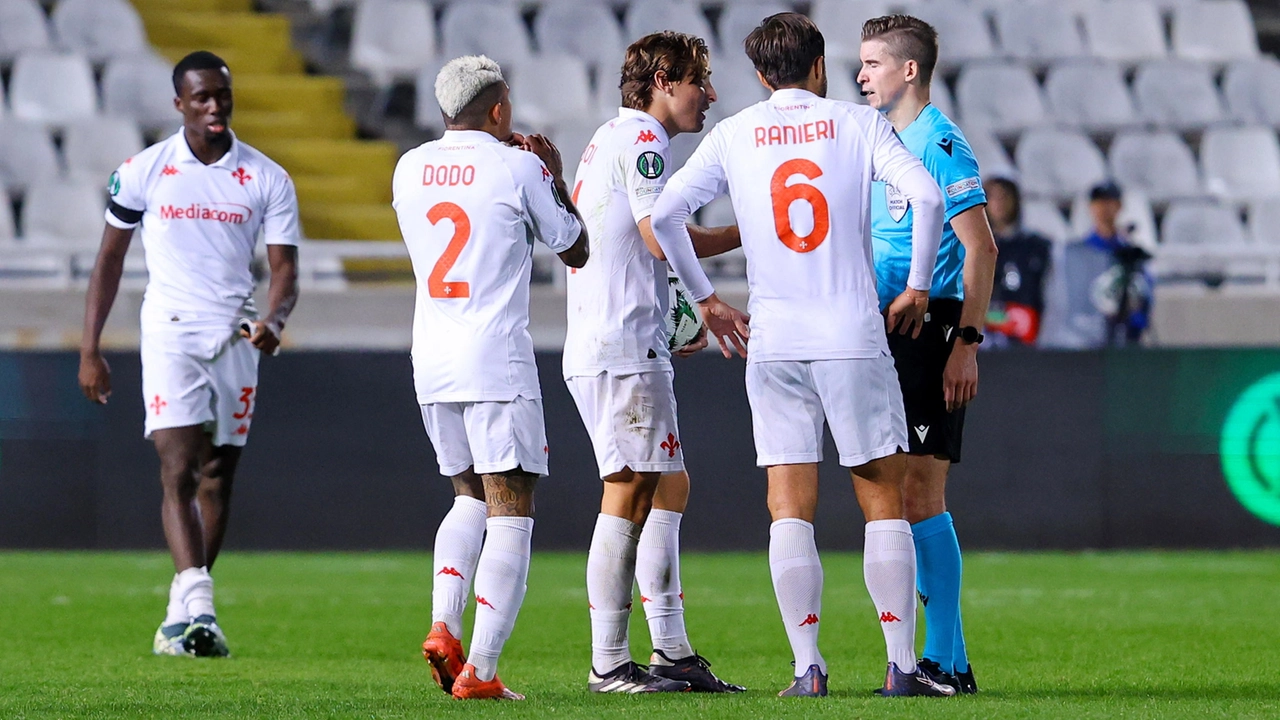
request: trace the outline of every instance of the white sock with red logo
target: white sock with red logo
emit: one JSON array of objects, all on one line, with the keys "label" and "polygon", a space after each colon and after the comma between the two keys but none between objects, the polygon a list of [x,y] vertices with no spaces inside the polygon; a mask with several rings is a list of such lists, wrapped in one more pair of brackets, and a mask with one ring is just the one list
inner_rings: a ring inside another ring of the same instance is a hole
[{"label": "white sock with red logo", "polygon": [[534,520],[528,517],[501,516],[488,518],[486,523],[487,533],[475,572],[474,585],[477,606],[472,644],[468,660],[475,668],[477,679],[488,682],[495,676],[499,655],[513,628],[527,589],[526,584],[531,553],[531,537]]},{"label": "white sock with red logo", "polygon": [[482,545],[487,516],[486,502],[471,497],[459,495],[455,499],[453,506],[441,522],[436,535],[433,553],[432,608],[432,622],[444,622],[453,636],[460,639],[462,635],[462,616],[466,606]]},{"label": "white sock with red logo", "polygon": [[814,538],[814,529],[811,523],[798,519],[783,519],[774,522],[770,527],[769,561],[775,593],[782,618],[794,654],[796,677],[802,676],[811,665],[817,665],[825,675],[827,668],[817,646],[819,634],[823,573]]},{"label": "white sock with red logo", "polygon": [[588,556],[586,579],[592,631],[592,666],[596,673],[605,674],[631,660],[628,638],[628,626],[632,602],[632,585],[636,567],[637,547],[641,532],[640,527],[626,519],[601,513],[598,517]]},{"label": "white sock with red logo", "polygon": [[908,521],[895,519],[867,522],[865,529],[864,560],[864,577],[867,588],[875,606],[886,643],[888,660],[896,664],[900,671],[911,673],[916,670],[915,641],[916,613],[916,560],[913,536]]},{"label": "white sock with red logo", "polygon": [[640,589],[641,600],[650,630],[652,646],[672,660],[690,657],[695,653],[688,639],[685,625],[679,561],[679,531],[682,514],[672,511],[653,509],[647,518],[640,536],[637,552],[635,577]]}]

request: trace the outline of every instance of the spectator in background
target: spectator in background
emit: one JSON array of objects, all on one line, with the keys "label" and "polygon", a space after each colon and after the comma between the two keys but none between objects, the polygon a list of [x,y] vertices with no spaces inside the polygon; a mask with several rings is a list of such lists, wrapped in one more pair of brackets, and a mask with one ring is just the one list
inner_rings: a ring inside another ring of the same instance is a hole
[{"label": "spectator in background", "polygon": [[994,234],[999,253],[991,304],[988,314],[987,331],[995,347],[1011,345],[1034,345],[1038,337],[1045,305],[1045,282],[1051,262],[1052,247],[1049,239],[1021,227],[1021,198],[1019,186],[1011,178],[993,177],[984,182],[987,198],[986,213]]},{"label": "spectator in background", "polygon": [[1075,346],[1084,348],[1137,343],[1148,327],[1153,285],[1143,266],[1150,255],[1128,241],[1134,227],[1119,228],[1118,219],[1122,206],[1122,190],[1114,182],[1106,181],[1093,187],[1089,194],[1089,209],[1093,228],[1082,241],[1069,245],[1065,250],[1063,261],[1069,330],[1076,336]]}]

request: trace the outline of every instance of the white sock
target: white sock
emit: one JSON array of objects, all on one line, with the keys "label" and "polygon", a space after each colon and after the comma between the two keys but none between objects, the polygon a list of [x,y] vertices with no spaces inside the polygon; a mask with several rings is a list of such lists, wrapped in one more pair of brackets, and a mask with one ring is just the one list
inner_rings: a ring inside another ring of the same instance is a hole
[{"label": "white sock", "polygon": [[662,651],[670,660],[690,657],[694,652],[688,639],[685,625],[679,561],[679,532],[682,513],[655,509],[650,512],[641,533],[637,550],[635,576],[640,589],[641,601],[648,623],[654,649]]},{"label": "white sock", "polygon": [[161,626],[169,626],[177,624],[186,624],[191,621],[191,617],[187,610],[183,594],[183,589],[179,580],[179,576],[176,572],[170,586],[169,597],[165,619]]},{"label": "white sock", "polygon": [[203,615],[216,616],[213,601],[213,581],[206,567],[192,567],[181,571],[175,578],[179,593],[189,618],[193,619]]},{"label": "white sock", "polygon": [[453,506],[441,522],[436,535],[433,556],[432,622],[445,622],[454,638],[462,638],[462,619],[481,549],[486,525],[487,507],[485,502],[471,497],[459,495],[455,499]]},{"label": "white sock", "polygon": [[815,542],[813,524],[799,519],[785,519],[774,522],[770,527],[769,561],[775,593],[788,638],[793,651],[797,676],[803,675],[811,665],[818,665],[825,675],[827,668],[817,646],[823,582],[823,573]]},{"label": "white sock", "polygon": [[486,523],[487,533],[475,572],[474,584],[477,606],[471,651],[468,660],[475,668],[477,678],[483,681],[491,680],[495,676],[498,659],[505,643],[511,633],[525,595],[531,548],[531,536],[534,523],[533,517],[489,517]]},{"label": "white sock", "polygon": [[908,521],[895,519],[867,522],[865,530],[864,561],[864,578],[878,615],[886,643],[888,660],[896,664],[901,671],[910,673],[916,670],[915,641],[916,613],[916,559],[912,532]]},{"label": "white sock", "polygon": [[631,660],[628,638],[628,626],[632,602],[632,584],[636,569],[637,546],[641,535],[640,527],[626,519],[601,513],[598,516],[588,556],[586,579],[592,631],[592,667],[598,673],[606,673]]}]

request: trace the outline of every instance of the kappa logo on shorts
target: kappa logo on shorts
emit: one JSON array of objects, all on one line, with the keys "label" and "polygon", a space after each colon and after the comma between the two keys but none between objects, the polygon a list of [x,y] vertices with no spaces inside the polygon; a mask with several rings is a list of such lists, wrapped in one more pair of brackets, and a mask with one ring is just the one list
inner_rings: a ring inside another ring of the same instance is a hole
[{"label": "kappa logo on shorts", "polygon": [[930,427],[926,425],[917,425],[914,429],[921,443],[925,442],[926,437],[930,429]]}]

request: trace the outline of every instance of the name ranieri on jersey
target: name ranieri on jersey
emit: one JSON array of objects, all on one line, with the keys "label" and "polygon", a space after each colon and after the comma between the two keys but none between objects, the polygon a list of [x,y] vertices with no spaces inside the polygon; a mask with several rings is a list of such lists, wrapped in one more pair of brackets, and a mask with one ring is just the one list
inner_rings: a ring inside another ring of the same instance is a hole
[{"label": "name ranieri on jersey", "polygon": [[754,132],[755,146],[804,144],[821,140],[834,140],[836,136],[836,127],[833,120],[819,120],[799,125],[773,125],[765,127],[755,127]]}]

